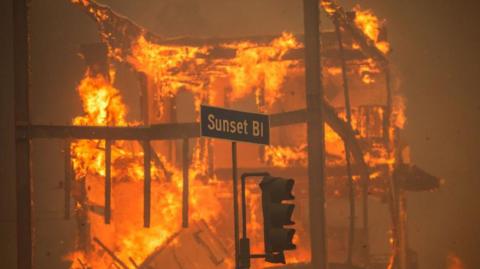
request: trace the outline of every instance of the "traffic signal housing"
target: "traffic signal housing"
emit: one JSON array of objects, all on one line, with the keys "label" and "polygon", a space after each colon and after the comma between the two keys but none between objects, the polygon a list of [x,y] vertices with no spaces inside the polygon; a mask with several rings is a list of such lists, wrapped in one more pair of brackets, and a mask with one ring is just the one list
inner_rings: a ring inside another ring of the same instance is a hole
[{"label": "traffic signal housing", "polygon": [[283,226],[293,225],[294,223],[291,219],[295,205],[288,203],[283,203],[283,201],[295,200],[292,192],[294,184],[294,180],[277,177],[265,176],[260,183],[260,187],[262,191],[262,205],[264,221],[264,240],[266,256],[265,261],[272,263],[285,263],[284,251],[296,249],[296,247],[292,241],[296,230],[291,228],[286,228]]}]

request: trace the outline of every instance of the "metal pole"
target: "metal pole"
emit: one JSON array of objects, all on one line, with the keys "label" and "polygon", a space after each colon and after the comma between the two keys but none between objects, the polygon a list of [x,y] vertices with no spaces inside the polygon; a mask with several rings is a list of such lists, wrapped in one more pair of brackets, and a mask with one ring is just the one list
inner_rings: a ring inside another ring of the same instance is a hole
[{"label": "metal pole", "polygon": [[241,188],[242,210],[242,238],[239,242],[239,266],[243,269],[249,269],[251,264],[250,263],[250,259],[254,258],[267,257],[263,254],[259,255],[257,254],[251,255],[250,252],[250,242],[247,236],[247,221],[246,212],[247,208],[246,199],[246,177],[263,177],[271,175],[266,172],[261,172],[259,173],[246,173],[242,174],[241,179]]},{"label": "metal pole", "polygon": [[247,226],[246,207],[246,181],[244,175],[242,175],[241,180],[241,190],[242,208],[242,229],[243,233],[242,238],[245,239],[247,238]]},{"label": "metal pole", "polygon": [[188,138],[184,138],[186,139],[183,139],[182,154],[183,162],[183,196],[182,219],[182,227],[186,229],[189,225],[189,220],[188,216],[189,212],[189,156],[188,158],[189,150],[189,142]]},{"label": "metal pole", "polygon": [[104,195],[105,195],[104,199],[105,207],[104,220],[105,224],[110,224],[111,214],[111,140],[106,140],[105,143],[105,190]]},{"label": "metal pole", "polygon": [[65,172],[64,177],[64,219],[69,221],[70,217],[71,197],[72,170],[71,157],[70,149],[71,145],[71,144],[70,140],[66,139],[64,142],[64,166]]},{"label": "metal pole", "polygon": [[151,154],[150,141],[148,140],[144,140],[143,142],[144,158],[144,227],[148,228],[149,226],[150,228],[150,219],[151,199],[151,163],[150,165],[151,158]]},{"label": "metal pole", "polygon": [[[30,164],[30,138],[28,132],[21,136],[16,130],[16,185],[17,219],[17,269],[30,269],[33,267],[32,246],[32,186]],[[24,0],[13,0],[13,23],[14,27],[13,32],[14,62],[14,79],[15,91],[14,96],[15,118],[16,125],[30,126],[29,103],[29,82],[30,78],[29,61],[29,43],[28,14],[28,1]]]},{"label": "metal pole", "polygon": [[240,269],[239,262],[239,226],[238,221],[239,223],[238,196],[238,190],[237,185],[238,187],[237,168],[237,144],[236,142],[232,142],[232,166],[233,188],[233,194],[234,226],[234,230],[235,258],[235,269]]},{"label": "metal pole", "polygon": [[242,208],[242,227],[243,233],[242,238],[245,239],[247,238],[247,227],[246,206],[247,208],[246,201],[246,178],[249,177],[264,177],[269,176],[271,175],[267,172],[261,172],[257,173],[246,173],[242,174],[241,179],[241,188]]},{"label": "metal pole", "polygon": [[310,238],[311,250],[311,267],[317,269],[326,269],[328,266],[325,209],[325,199],[324,186],[325,176],[324,172],[325,160],[325,146],[324,141],[325,137],[323,104],[322,104],[324,96],[321,78],[320,34],[319,27],[320,21],[318,0],[303,0],[304,10],[305,53],[306,105],[307,103],[307,130],[308,152],[309,199]]},{"label": "metal pole", "polygon": [[[355,214],[356,210],[355,205],[355,188],[352,176],[351,165],[349,140],[345,138],[344,142],[347,173],[347,185],[349,193],[349,204],[350,210],[349,229],[349,233],[347,251],[347,257],[346,262],[349,266],[352,264],[353,250],[355,235]],[[345,60],[344,54],[344,50],[341,31],[338,20],[338,15],[336,15],[334,21],[341,60],[342,75],[344,91],[345,107],[346,119],[348,127],[352,129],[351,118],[351,111],[350,98],[348,76],[348,72]]]}]

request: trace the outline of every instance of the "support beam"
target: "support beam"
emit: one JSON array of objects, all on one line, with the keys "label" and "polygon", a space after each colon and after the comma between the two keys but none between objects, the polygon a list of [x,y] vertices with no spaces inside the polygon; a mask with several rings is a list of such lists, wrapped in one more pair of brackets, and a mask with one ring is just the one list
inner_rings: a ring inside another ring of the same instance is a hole
[{"label": "support beam", "polygon": [[115,261],[122,269],[129,269],[129,268],[118,256],[101,241],[96,237],[94,237],[93,240],[96,243]]},{"label": "support beam", "polygon": [[106,140],[105,143],[105,186],[104,195],[105,195],[104,199],[105,207],[104,216],[104,220],[105,224],[110,224],[111,214],[111,190],[112,186],[111,171],[111,147],[112,141],[110,140]]},{"label": "support beam", "polygon": [[[16,179],[17,223],[17,269],[31,269],[33,265],[32,248],[33,244],[32,239],[32,186],[30,164],[30,144],[31,140],[27,133],[20,134],[16,129]],[[28,5],[26,0],[13,0],[13,22],[14,74],[14,84],[15,92],[14,96],[15,118],[16,124],[22,123],[27,126],[30,126],[29,105],[29,86],[30,76],[29,53]]]},{"label": "support beam", "polygon": [[[175,124],[164,124],[154,125],[147,127],[116,127],[94,126],[58,126],[36,125],[30,126],[22,124],[17,124],[17,138],[28,135],[33,139],[49,139],[53,138],[62,139],[96,139],[100,140],[104,139],[119,140],[140,140],[144,138],[151,140],[162,140],[190,138],[196,138],[200,136],[200,128],[199,123],[179,123]],[[363,158],[363,153],[355,136],[355,132],[343,120],[338,117],[334,108],[324,102],[323,106],[326,123],[344,140],[349,140],[351,153],[355,161],[361,168],[360,174],[363,181],[368,182],[369,173],[368,168]],[[297,124],[301,124],[307,122],[307,110],[295,110],[297,111],[284,112],[270,115],[271,128]],[[154,159],[156,159],[154,152],[152,152]],[[162,163],[155,161],[162,166]],[[165,176],[169,177],[168,172]]]},{"label": "support beam", "polygon": [[[346,166],[347,178],[347,182],[350,212],[349,225],[347,252],[346,264],[352,265],[352,261],[354,248],[355,230],[355,215],[356,211],[355,196],[355,188],[352,175],[350,147],[350,144],[348,140],[344,141],[345,152]],[[348,72],[345,58],[344,57],[344,48],[342,38],[342,32],[338,21],[338,17],[335,17],[334,21],[335,29],[336,29],[338,45],[340,53],[342,74],[344,93],[346,120],[347,125],[352,129],[352,121],[350,99],[350,92],[349,87]]]},{"label": "support beam", "polygon": [[184,228],[188,228],[189,224],[189,217],[188,219],[189,213],[189,142],[188,138],[184,138],[186,139],[183,139],[182,148],[182,155],[183,163],[182,161],[183,177],[183,194],[182,219],[182,227]]},{"label": "support beam", "polygon": [[[205,51],[197,53],[196,57],[201,58],[207,58],[210,60],[226,60],[234,58],[236,54],[236,48],[228,48],[223,45],[228,43],[233,44],[245,41],[262,45],[267,45],[280,35],[251,36],[234,38],[205,38],[185,37],[165,39],[153,33],[148,31],[130,20],[125,16],[120,15],[107,6],[93,1],[75,1],[74,3],[92,19],[96,22],[98,28],[102,33],[105,38],[105,42],[112,48],[128,53],[131,45],[137,40],[139,36],[144,36],[149,42],[166,46],[182,46],[205,47]],[[350,60],[365,60],[369,56],[382,59],[383,55],[367,37],[356,26],[345,19],[341,22],[352,29],[346,41],[352,44],[353,38],[361,45],[363,50],[352,49],[345,50],[345,56]],[[327,31],[329,32],[322,32],[324,42],[323,57],[330,61],[338,59],[338,50],[330,48],[330,44],[335,44],[335,32]],[[304,50],[302,47],[288,50],[282,58],[282,60],[303,60]],[[295,37],[300,43],[306,38],[302,35],[295,35]],[[102,19],[102,15],[108,17],[108,20]]]},{"label": "support beam", "polygon": [[362,51],[365,55],[373,58],[377,61],[382,65],[388,64],[388,60],[383,52],[380,51],[376,46],[375,42],[368,37],[362,30],[358,28],[341,6],[337,4],[335,0],[321,0],[321,6],[332,21],[338,20],[339,24],[350,33],[357,44],[361,47]]},{"label": "support beam", "polygon": [[144,140],[143,142],[144,158],[144,227],[148,228],[150,227],[151,213],[151,162],[150,164],[151,158],[151,150],[150,141],[148,140]]},{"label": "support beam", "polygon": [[64,142],[64,171],[65,169],[64,176],[64,217],[65,221],[70,219],[71,197],[71,188],[73,172],[72,169],[71,156],[70,147],[71,149],[71,144],[70,140],[66,139]]},{"label": "support beam", "polygon": [[312,268],[321,269],[328,269],[327,244],[325,209],[325,175],[324,171],[325,165],[325,139],[323,103],[324,98],[323,87],[321,79],[321,64],[319,27],[320,23],[319,8],[318,0],[303,0],[304,12],[305,52],[305,66],[307,117],[308,166],[309,188],[309,218],[311,253],[311,262]]},{"label": "support beam", "polygon": [[[116,127],[94,126],[58,126],[36,125],[32,126],[17,124],[17,137],[29,134],[32,139],[48,139],[52,138],[65,139],[88,139],[135,140],[140,140],[144,138],[151,140],[162,140],[190,138],[195,138],[200,137],[200,128],[199,123],[178,123],[176,124],[163,124],[153,125],[146,127]],[[363,153],[355,136],[355,132],[343,120],[338,117],[334,108],[324,102],[323,107],[326,122],[344,141],[349,140],[351,153],[355,161],[361,168],[360,174],[363,181],[368,183],[368,168],[363,158]],[[271,128],[297,124],[301,124],[307,122],[307,110],[295,110],[297,111],[284,112],[270,115]]]},{"label": "support beam", "polygon": [[200,128],[198,123],[188,123],[166,124],[152,125],[148,127],[123,127],[89,126],[60,126],[38,125],[33,126],[17,123],[17,139],[28,135],[33,139],[49,139],[53,138],[64,139],[68,138],[73,139],[92,139],[129,140],[141,140],[145,139],[152,140],[163,140],[180,139],[184,137],[200,137]]}]

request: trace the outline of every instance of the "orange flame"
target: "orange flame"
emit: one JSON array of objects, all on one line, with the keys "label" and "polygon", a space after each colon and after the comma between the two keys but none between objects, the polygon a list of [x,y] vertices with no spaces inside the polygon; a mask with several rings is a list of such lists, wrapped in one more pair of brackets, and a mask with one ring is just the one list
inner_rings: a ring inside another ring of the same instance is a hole
[{"label": "orange flame", "polygon": [[265,101],[267,106],[271,106],[276,100],[282,96],[279,90],[287,75],[288,67],[295,61],[281,61],[282,58],[289,49],[297,48],[300,46],[293,35],[290,33],[283,33],[281,37],[273,40],[269,45],[263,46],[249,42],[244,42],[236,44],[226,44],[225,47],[236,48],[236,57],[232,60],[230,65],[226,67],[233,89],[231,97],[234,100],[242,98],[255,91],[257,98],[257,104],[261,104],[260,95],[261,88],[263,89]]},{"label": "orange flame", "polygon": [[[164,169],[171,174],[171,180],[167,181],[160,167],[152,161],[152,183],[155,187],[152,191],[152,200],[156,201],[152,206],[152,212],[156,212],[156,218],[162,220],[153,223],[150,229],[138,229],[142,226],[137,222],[114,217],[111,224],[106,229],[102,219],[92,214],[88,214],[92,235],[109,241],[113,240],[109,245],[116,253],[119,258],[127,262],[130,257],[140,262],[161,245],[173,234],[180,229],[182,188],[183,184],[182,172],[169,163],[163,156],[158,155]],[[85,116],[76,117],[73,121],[75,125],[108,126],[125,126],[129,124],[126,120],[126,108],[118,91],[101,75],[93,76],[88,70],[77,89],[82,100]],[[103,189],[101,179],[105,174],[105,142],[97,140],[80,140],[73,143],[71,150],[76,178],[85,178],[92,190],[86,194],[89,202],[102,202],[102,195],[97,191]],[[138,188],[136,182],[143,180],[143,153],[140,147],[133,142],[115,141],[112,145],[112,180],[120,185],[125,184],[130,186],[132,192]],[[204,161],[194,158],[190,172],[191,196],[190,205],[192,212],[190,216],[193,221],[202,219],[208,222],[219,216],[220,205],[217,199],[211,199],[217,191],[226,189],[226,185],[211,179],[208,187],[195,179],[201,172],[198,163]],[[80,251],[71,254],[67,257],[73,261],[71,268],[81,268],[80,261],[96,268],[108,268],[113,262],[108,256],[92,253],[87,254]],[[119,212],[120,208],[131,208],[130,201],[113,200],[112,204],[114,212]],[[138,208],[134,207],[129,214],[135,215]],[[131,198],[136,196],[132,193]]]},{"label": "orange flame", "polygon": [[359,5],[354,7],[354,11],[356,12],[355,23],[365,34],[367,36],[374,42],[377,48],[385,54],[389,52],[390,48],[390,44],[387,42],[379,39],[381,25],[385,23],[385,21],[381,21],[373,12],[373,11],[369,9],[365,10],[362,10]]}]

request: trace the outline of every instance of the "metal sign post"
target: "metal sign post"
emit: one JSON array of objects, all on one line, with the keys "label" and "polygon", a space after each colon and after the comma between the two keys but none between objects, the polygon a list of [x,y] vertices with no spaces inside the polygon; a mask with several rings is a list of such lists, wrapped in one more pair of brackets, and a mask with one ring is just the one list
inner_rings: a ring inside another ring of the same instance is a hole
[{"label": "metal sign post", "polygon": [[237,141],[267,145],[269,144],[270,124],[269,117],[263,114],[243,112],[221,108],[201,105],[201,136],[206,137],[232,140],[232,168],[233,190],[234,229],[235,252],[234,256],[235,260],[235,269],[240,269],[239,254],[240,241],[239,234],[239,217],[238,194],[237,156]]},{"label": "metal sign post", "polygon": [[233,195],[234,218],[234,230],[235,252],[235,269],[240,269],[239,258],[239,226],[238,221],[239,223],[238,204],[238,189],[237,166],[237,145],[235,141],[233,141],[232,144],[232,163]]}]

